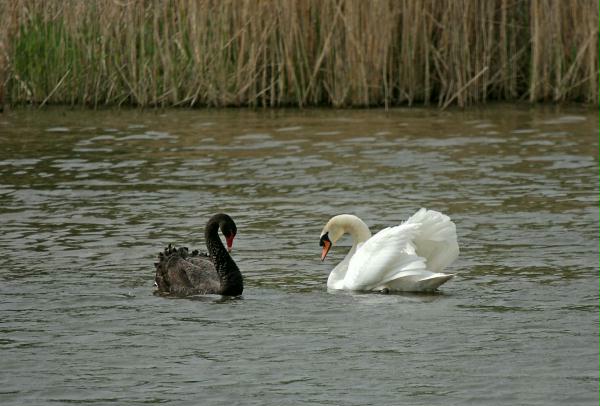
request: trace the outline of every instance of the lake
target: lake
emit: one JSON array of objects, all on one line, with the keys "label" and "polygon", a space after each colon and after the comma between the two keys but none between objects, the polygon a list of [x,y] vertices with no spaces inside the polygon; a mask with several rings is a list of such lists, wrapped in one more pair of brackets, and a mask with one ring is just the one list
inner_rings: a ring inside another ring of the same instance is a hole
[{"label": "lake", "polygon": [[[598,405],[598,230],[598,112],[592,108],[493,104],[461,111],[419,108],[383,110],[278,109],[128,110],[17,109],[0,114],[0,242],[3,264],[0,270],[0,400],[3,405],[109,404],[220,405]],[[420,206],[444,212],[455,221],[462,254],[447,271],[458,275],[433,294],[371,294],[327,291],[327,273],[343,258],[351,244],[348,236],[320,262],[319,233],[330,216],[343,213],[357,214],[375,231],[408,219]],[[243,298],[166,298],[152,294],[155,256],[168,242],[204,249],[203,228],[210,215],[222,211],[232,215],[238,227],[233,256],[246,278]]]}]

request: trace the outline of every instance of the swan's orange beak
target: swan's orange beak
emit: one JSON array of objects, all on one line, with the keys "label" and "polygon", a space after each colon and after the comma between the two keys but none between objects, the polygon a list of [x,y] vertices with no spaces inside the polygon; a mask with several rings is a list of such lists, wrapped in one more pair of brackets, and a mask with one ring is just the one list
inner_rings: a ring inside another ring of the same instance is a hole
[{"label": "swan's orange beak", "polygon": [[233,248],[233,240],[235,236],[235,234],[233,234],[231,235],[226,237],[226,241],[227,249],[228,252],[231,252]]},{"label": "swan's orange beak", "polygon": [[324,242],[323,240],[323,246],[321,258],[321,261],[325,261],[324,260],[331,247],[331,243],[329,240],[325,240]]},{"label": "swan's orange beak", "polygon": [[331,247],[332,244],[328,236],[328,233],[326,233],[321,236],[319,245],[323,247],[322,251],[321,260],[322,261],[324,260]]}]

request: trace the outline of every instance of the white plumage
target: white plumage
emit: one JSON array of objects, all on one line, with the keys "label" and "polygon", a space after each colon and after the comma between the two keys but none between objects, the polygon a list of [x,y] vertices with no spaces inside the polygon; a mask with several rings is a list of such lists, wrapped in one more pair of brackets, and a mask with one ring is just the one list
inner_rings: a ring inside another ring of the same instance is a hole
[{"label": "white plumage", "polygon": [[449,217],[439,212],[422,208],[401,225],[386,228],[372,236],[366,224],[356,216],[346,214],[333,217],[328,221],[321,234],[321,243],[324,247],[322,258],[324,258],[331,245],[348,232],[353,240],[353,246],[343,261],[334,268],[328,277],[327,288],[360,291],[378,291],[386,289],[392,291],[433,291],[455,275],[442,272],[446,267],[456,260],[459,254],[455,225]]}]

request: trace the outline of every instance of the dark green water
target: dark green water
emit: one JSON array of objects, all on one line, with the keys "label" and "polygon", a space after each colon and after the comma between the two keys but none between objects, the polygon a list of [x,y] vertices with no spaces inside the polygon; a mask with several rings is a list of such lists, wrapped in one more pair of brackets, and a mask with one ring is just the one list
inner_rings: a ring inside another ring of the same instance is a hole
[{"label": "dark green water", "polygon": [[[425,109],[268,111],[228,110],[166,111],[16,111],[0,114],[0,360],[0,403],[4,405],[108,404],[235,405],[595,405],[598,401],[598,112],[579,108],[534,108],[524,105],[446,112]],[[382,295],[327,292],[327,272],[344,257],[347,247],[336,247],[324,263],[320,263],[319,231],[330,216],[344,212],[359,215],[374,231],[401,222],[422,206],[449,214],[457,224],[461,256],[449,270],[458,274],[435,295]],[[218,210],[231,214],[238,226],[234,256],[246,278],[244,298],[225,301],[216,296],[172,300],[152,295],[154,255],[169,241],[201,248],[204,222]]]}]

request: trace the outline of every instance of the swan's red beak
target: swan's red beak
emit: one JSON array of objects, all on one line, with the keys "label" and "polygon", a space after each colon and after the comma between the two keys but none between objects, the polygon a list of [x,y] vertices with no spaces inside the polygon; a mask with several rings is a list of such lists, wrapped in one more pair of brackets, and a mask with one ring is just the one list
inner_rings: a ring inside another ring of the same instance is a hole
[{"label": "swan's red beak", "polygon": [[235,235],[236,234],[231,234],[231,235],[226,237],[226,241],[227,249],[228,252],[231,252],[233,248],[233,242]]}]

